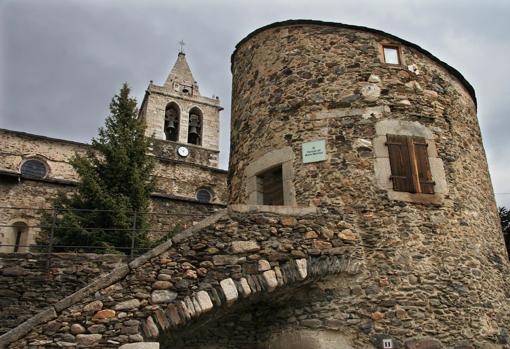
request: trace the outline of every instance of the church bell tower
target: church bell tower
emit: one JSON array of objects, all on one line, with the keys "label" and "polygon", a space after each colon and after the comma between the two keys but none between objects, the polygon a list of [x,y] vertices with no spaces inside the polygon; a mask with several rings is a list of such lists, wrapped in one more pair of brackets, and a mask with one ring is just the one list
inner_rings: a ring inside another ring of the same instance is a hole
[{"label": "church bell tower", "polygon": [[166,80],[162,86],[156,85],[151,81],[148,87],[139,113],[146,121],[146,135],[165,142],[156,142],[164,149],[167,156],[178,160],[214,167],[218,167],[219,143],[219,112],[224,109],[220,106],[219,98],[210,98],[200,95],[198,84],[195,80],[186,59],[186,54],[181,50],[178,54],[177,59]]}]

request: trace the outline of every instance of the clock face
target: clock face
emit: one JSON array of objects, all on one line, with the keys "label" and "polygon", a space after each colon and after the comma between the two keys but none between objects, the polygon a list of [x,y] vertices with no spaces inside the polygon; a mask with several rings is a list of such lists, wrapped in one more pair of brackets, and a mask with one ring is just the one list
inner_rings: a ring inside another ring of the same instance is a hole
[{"label": "clock face", "polygon": [[185,146],[180,146],[177,151],[178,151],[178,154],[182,157],[186,157],[189,155],[189,151],[188,148],[184,147]]}]

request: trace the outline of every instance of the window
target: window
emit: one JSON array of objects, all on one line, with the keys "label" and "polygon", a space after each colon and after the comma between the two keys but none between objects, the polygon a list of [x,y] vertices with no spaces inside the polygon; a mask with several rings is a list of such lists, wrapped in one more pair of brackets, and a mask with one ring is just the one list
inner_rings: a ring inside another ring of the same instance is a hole
[{"label": "window", "polygon": [[179,114],[180,114],[178,106],[174,103],[169,103],[165,109],[164,131],[166,140],[173,141],[178,141],[179,125]]},{"label": "window", "polygon": [[424,137],[397,135],[387,135],[386,144],[388,148],[391,171],[391,178],[393,185],[393,190],[402,192],[434,194],[434,182],[432,178],[427,149],[427,143]]},{"label": "window", "polygon": [[207,203],[211,202],[212,196],[210,192],[208,190],[204,189],[200,189],[197,193],[197,200],[202,203]]},{"label": "window", "polygon": [[384,45],[382,47],[383,55],[383,59],[385,63],[392,64],[396,64],[396,65],[400,64],[400,51],[398,46],[394,46]]},{"label": "window", "polygon": [[289,146],[282,148],[273,150],[259,157],[251,162],[245,169],[246,187],[246,203],[252,205],[275,205],[296,206],[296,198],[294,186],[294,174],[293,163],[295,158],[293,149]]},{"label": "window", "polygon": [[282,166],[280,165],[257,175],[257,185],[259,188],[259,190],[262,194],[262,205],[284,205],[283,184],[282,170]]},{"label": "window", "polygon": [[46,177],[48,173],[48,168],[44,162],[36,159],[29,159],[22,164],[21,169],[21,176],[28,178],[41,179]]},{"label": "window", "polygon": [[189,115],[188,139],[189,144],[201,145],[202,123],[202,112],[197,108],[195,107],[190,110]]},{"label": "window", "polygon": [[22,250],[26,250],[27,236],[26,237],[28,228],[26,224],[22,222],[17,222],[13,224],[13,239],[14,241],[13,252],[19,252]]}]

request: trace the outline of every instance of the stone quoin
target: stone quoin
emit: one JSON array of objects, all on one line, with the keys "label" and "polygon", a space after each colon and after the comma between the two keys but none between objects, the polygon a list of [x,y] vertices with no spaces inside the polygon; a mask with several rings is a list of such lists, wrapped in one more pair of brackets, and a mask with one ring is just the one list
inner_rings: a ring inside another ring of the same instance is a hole
[{"label": "stone quoin", "polygon": [[[10,349],[73,347],[120,348],[268,349],[441,348],[510,348],[510,270],[477,119],[475,91],[459,72],[415,44],[371,28],[307,20],[278,22],[256,30],[238,44],[232,56],[232,103],[231,144],[226,209],[196,224],[131,262],[120,262],[113,271],[93,281],[0,336],[0,343]],[[198,90],[189,73],[183,81],[170,76],[167,82],[180,97]],[[170,103],[166,124],[154,126],[160,137],[186,137],[170,127],[177,109]],[[5,281],[23,275],[23,270],[2,271]],[[191,116],[197,131],[206,114]],[[320,141],[321,147],[309,150],[302,144]],[[312,160],[304,162],[303,150],[312,152]],[[177,71],[187,68],[180,61]]]}]

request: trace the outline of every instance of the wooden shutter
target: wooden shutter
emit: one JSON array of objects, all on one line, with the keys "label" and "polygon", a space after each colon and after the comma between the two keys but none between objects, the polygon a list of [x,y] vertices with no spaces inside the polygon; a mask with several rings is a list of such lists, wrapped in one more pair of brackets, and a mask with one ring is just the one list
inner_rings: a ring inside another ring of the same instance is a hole
[{"label": "wooden shutter", "polygon": [[416,180],[413,180],[413,171],[411,165],[411,155],[409,147],[408,137],[399,135],[387,135],[387,141],[386,143],[388,147],[391,170],[391,177],[394,191],[412,192],[412,193],[416,192]]},{"label": "wooden shutter", "polygon": [[427,148],[427,144],[425,139],[421,137],[413,137],[414,152],[418,176],[420,192],[427,194],[434,194],[434,183],[432,179],[431,171],[428,156]]}]

